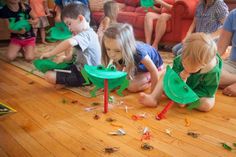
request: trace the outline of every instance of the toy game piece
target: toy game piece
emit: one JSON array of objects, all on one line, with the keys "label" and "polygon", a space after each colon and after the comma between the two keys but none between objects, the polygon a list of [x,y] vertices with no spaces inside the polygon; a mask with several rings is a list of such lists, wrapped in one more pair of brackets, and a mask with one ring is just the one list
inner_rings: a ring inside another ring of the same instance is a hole
[{"label": "toy game piece", "polygon": [[191,123],[190,121],[186,116],[185,121],[185,126],[188,127],[192,124]]},{"label": "toy game piece", "polygon": [[160,120],[164,118],[165,118],[165,114],[171,107],[174,103],[175,102],[181,104],[186,104],[191,105],[187,108],[191,108],[190,109],[198,107],[200,105],[199,98],[193,90],[178,76],[176,72],[171,69],[170,66],[167,66],[167,70],[163,80],[163,88],[165,93],[167,97],[171,99],[171,100],[166,106],[161,113],[156,116],[156,119]]},{"label": "toy game piece", "polygon": [[126,78],[127,74],[126,72],[118,71],[117,71],[115,66],[111,64],[106,68],[102,65],[97,66],[93,66],[85,65],[81,72],[86,82],[85,81],[84,85],[90,84],[90,80],[95,86],[95,88],[90,92],[92,97],[96,96],[96,91],[101,88],[104,88],[104,113],[107,113],[108,109],[108,96],[110,91],[120,86],[121,87],[117,90],[117,94],[121,96],[123,96],[122,91],[129,86],[129,82]]},{"label": "toy game piece", "polygon": [[93,118],[96,120],[100,119],[100,116],[97,114],[95,114]]},{"label": "toy game piece", "polygon": [[4,104],[0,102],[0,116],[1,116],[11,113],[15,113],[16,111],[16,110],[12,108],[7,105]]},{"label": "toy game piece", "polygon": [[141,146],[142,149],[145,150],[150,150],[154,149],[154,147],[147,143],[143,143]]},{"label": "toy game piece", "polygon": [[154,6],[154,0],[140,0],[141,7],[144,7],[146,9],[143,11],[148,12],[148,8],[153,8],[151,9],[156,10],[156,8]]},{"label": "toy game piece", "polygon": [[112,126],[122,128],[124,127],[120,124],[114,123],[110,123]]},{"label": "toy game piece", "polygon": [[191,132],[191,131],[186,134],[194,138],[199,138],[197,137],[201,134],[194,132]]},{"label": "toy game piece", "polygon": [[169,129],[165,129],[165,133],[169,136],[173,136],[171,134],[172,131]]},{"label": "toy game piece", "polygon": [[159,113],[156,117],[157,120],[160,120],[165,118],[165,115],[167,111],[171,108],[174,103],[173,101],[169,101],[165,108],[160,112],[162,113]]},{"label": "toy game piece", "polygon": [[223,148],[229,151],[232,151],[232,148],[230,146],[225,143],[221,143]]},{"label": "toy game piece", "polygon": [[119,150],[119,147],[107,147],[104,149],[105,153],[110,153],[108,154],[113,153]]},{"label": "toy game piece", "polygon": [[120,136],[126,135],[126,133],[124,129],[119,128],[117,131],[113,131],[108,133],[109,135]]},{"label": "toy game piece", "polygon": [[68,62],[56,63],[54,62],[50,59],[37,59],[33,61],[34,66],[38,69],[36,70],[42,71],[40,72],[45,73],[50,70],[59,69],[64,69],[68,67],[71,63],[72,62]]},{"label": "toy game piece", "polygon": [[55,26],[50,28],[47,33],[50,34],[45,38],[49,41],[54,42],[58,40],[64,40],[69,38],[72,37],[72,34],[68,28],[65,24],[64,22],[57,22],[59,23],[55,23]]},{"label": "toy game piece", "polygon": [[154,0],[140,0],[140,3],[142,7],[147,7],[145,8],[152,7],[154,6]]},{"label": "toy game piece", "polygon": [[111,118],[107,118],[106,121],[109,122],[113,122],[117,120],[112,118]]}]

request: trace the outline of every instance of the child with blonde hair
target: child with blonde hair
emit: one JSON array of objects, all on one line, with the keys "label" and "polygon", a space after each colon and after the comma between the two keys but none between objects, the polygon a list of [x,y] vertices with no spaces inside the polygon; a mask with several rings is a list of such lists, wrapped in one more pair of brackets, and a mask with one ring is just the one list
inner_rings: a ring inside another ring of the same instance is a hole
[{"label": "child with blonde hair", "polygon": [[118,23],[117,22],[117,16],[119,11],[119,7],[117,2],[113,1],[106,1],[108,2],[104,3],[103,10],[104,8],[104,17],[100,23],[97,33],[99,38],[100,43],[101,43],[103,35],[106,29],[112,24]]},{"label": "child with blonde hair", "polygon": [[[214,107],[215,101],[215,94],[219,84],[222,66],[222,61],[217,52],[216,43],[212,40],[210,36],[203,33],[193,33],[188,37],[184,43],[183,48],[183,53],[174,59],[173,66],[172,68],[187,84],[200,98],[200,105],[197,109],[201,111],[208,111]],[[163,92],[163,76],[151,94],[140,93],[140,103],[146,106],[153,107],[157,106],[160,100],[160,98]]]},{"label": "child with blonde hair", "polygon": [[151,89],[153,89],[158,80],[158,70],[161,71],[163,63],[162,59],[160,55],[155,48],[151,47],[151,46],[141,42],[136,42],[134,36],[132,26],[128,24],[117,23],[110,26],[104,33],[102,41],[102,62],[106,67],[112,59],[114,65],[116,66],[118,70],[123,70],[127,72],[130,80],[130,83],[128,89],[129,91],[134,92],[142,91],[150,87],[151,85]]}]

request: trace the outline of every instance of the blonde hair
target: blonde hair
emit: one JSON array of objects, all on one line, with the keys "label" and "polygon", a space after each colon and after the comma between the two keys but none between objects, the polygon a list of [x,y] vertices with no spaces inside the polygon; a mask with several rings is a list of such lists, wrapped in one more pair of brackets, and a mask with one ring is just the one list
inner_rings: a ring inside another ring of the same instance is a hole
[{"label": "blonde hair", "polygon": [[117,40],[121,47],[121,51],[123,59],[123,63],[125,67],[126,71],[131,78],[134,76],[136,68],[134,59],[134,55],[136,52],[136,43],[134,35],[132,26],[130,24],[126,24],[116,23],[117,24],[112,24],[104,33],[104,35],[102,41],[102,62],[106,67],[108,64],[110,59],[109,58],[107,54],[106,48],[104,43],[104,39],[107,38],[109,38]]},{"label": "blonde hair", "polygon": [[119,7],[117,3],[118,2],[112,1],[106,1],[108,2],[104,3],[103,10],[104,8],[104,15],[108,17],[112,20],[115,20],[116,21],[119,9]]},{"label": "blonde hair", "polygon": [[217,48],[215,43],[212,38],[208,35],[204,33],[193,33],[187,38],[183,45],[183,47],[182,60],[188,58],[190,62],[191,62],[193,66],[197,64],[203,65],[203,66],[208,64],[216,55],[217,51]]}]

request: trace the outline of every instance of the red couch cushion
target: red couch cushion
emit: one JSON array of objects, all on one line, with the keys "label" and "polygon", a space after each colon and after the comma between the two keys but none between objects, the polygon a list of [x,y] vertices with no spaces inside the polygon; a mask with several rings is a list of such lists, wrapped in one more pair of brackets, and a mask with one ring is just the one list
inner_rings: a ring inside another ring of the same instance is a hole
[{"label": "red couch cushion", "polygon": [[131,6],[136,7],[140,5],[140,1],[138,0],[125,0],[125,4]]},{"label": "red couch cushion", "polygon": [[125,0],[116,0],[116,2],[121,3],[125,3]]}]

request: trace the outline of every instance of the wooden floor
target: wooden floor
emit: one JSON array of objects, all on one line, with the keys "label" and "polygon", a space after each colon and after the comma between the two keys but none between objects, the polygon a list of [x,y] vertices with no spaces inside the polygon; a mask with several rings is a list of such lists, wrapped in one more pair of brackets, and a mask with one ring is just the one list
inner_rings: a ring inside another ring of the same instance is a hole
[{"label": "wooden floor", "polygon": [[[236,149],[232,144],[236,142],[236,98],[231,98],[223,96],[219,90],[216,97],[216,106],[210,113],[203,113],[196,111],[190,111],[186,109],[175,106],[171,108],[167,115],[167,119],[160,121],[155,120],[155,115],[163,109],[166,100],[157,108],[145,108],[138,103],[136,94],[129,95],[122,98],[114,94],[116,102],[124,101],[124,104],[115,103],[106,115],[102,113],[102,105],[98,106],[96,110],[89,112],[84,111],[85,107],[90,107],[93,102],[103,102],[102,96],[95,98],[85,98],[65,89],[57,90],[40,78],[15,67],[0,60],[0,102],[7,104],[16,109],[19,112],[0,118],[0,157],[26,157],[30,156],[37,157],[77,157],[115,156],[132,157],[142,157],[147,156],[160,157],[164,156],[185,157],[199,156],[208,157],[224,156],[231,157],[236,156],[236,152],[225,150],[220,143],[226,143]],[[142,133],[141,132],[143,127],[149,127],[151,134],[151,139],[141,142]],[[113,136],[107,133],[118,129],[119,125],[128,133],[124,136]],[[132,114],[146,113],[147,117],[142,120],[135,121],[131,119]],[[119,151],[109,154],[104,152],[105,147],[118,147]],[[152,150],[145,150],[141,149],[141,143],[146,142],[155,148]],[[193,131],[200,134],[197,139],[187,135],[187,131]],[[111,123],[106,121],[107,118],[113,118],[117,121]],[[171,137],[165,133],[166,128],[171,130]],[[191,124],[190,126],[185,126],[185,121],[186,117]],[[93,117],[97,113],[101,118],[96,121]],[[124,105],[128,105],[128,113],[125,113]]]}]

